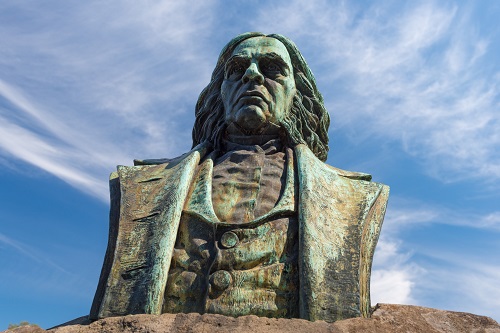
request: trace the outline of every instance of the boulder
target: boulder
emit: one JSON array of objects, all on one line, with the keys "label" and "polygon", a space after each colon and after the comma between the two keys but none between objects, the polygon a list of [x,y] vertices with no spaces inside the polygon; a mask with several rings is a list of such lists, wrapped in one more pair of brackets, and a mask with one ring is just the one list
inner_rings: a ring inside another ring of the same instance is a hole
[{"label": "boulder", "polygon": [[[500,333],[500,325],[491,318],[468,313],[448,311],[416,306],[385,304],[377,304],[370,319],[358,318],[344,320],[333,323],[328,323],[321,321],[311,322],[300,319],[280,319],[264,318],[251,315],[236,318],[219,315],[206,314],[202,315],[193,313],[189,314],[134,315],[106,318],[90,323],[83,317],[46,331],[38,331],[34,330],[31,332],[70,333],[199,333],[204,332],[223,333],[235,332],[242,333],[306,332],[353,333],[363,332],[378,333],[398,333],[402,332],[421,333],[449,333],[453,332]],[[23,333],[32,331],[17,331],[13,328],[5,333]]]}]

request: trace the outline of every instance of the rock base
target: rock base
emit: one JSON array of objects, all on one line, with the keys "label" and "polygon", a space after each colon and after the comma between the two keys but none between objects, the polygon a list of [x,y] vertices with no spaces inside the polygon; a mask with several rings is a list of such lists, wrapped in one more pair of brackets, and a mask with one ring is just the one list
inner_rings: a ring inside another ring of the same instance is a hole
[{"label": "rock base", "polygon": [[[263,318],[255,316],[245,316],[236,318],[219,315],[179,314],[147,315],[130,315],[122,317],[105,318],[89,324],[74,324],[77,320],[46,331],[38,328],[30,331],[28,326],[4,331],[10,333],[46,332],[55,333],[175,333],[221,333],[238,332],[261,333],[302,332],[311,333],[315,332],[346,333],[368,332],[373,333],[398,333],[402,332],[427,333],[475,332],[480,333],[500,333],[500,325],[491,318],[467,313],[440,310],[416,306],[384,304],[378,304],[375,308],[371,319],[357,318],[344,320],[333,323],[328,323],[321,321],[311,322],[300,319],[279,319]],[[80,319],[79,323],[85,323],[85,319]]]}]

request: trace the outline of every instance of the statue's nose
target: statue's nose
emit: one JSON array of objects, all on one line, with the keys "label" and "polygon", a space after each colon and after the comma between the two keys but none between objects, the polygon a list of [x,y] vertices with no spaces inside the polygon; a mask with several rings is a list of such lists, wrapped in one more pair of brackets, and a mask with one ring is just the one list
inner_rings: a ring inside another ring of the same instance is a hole
[{"label": "statue's nose", "polygon": [[252,62],[245,72],[242,78],[243,82],[246,83],[250,81],[254,81],[258,83],[259,84],[263,84],[264,80],[264,78],[257,65],[257,64]]}]

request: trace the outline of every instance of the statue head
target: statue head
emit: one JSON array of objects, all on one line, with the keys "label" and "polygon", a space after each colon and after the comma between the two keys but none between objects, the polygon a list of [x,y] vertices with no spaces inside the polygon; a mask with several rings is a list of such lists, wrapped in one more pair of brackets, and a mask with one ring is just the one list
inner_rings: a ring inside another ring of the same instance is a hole
[{"label": "statue head", "polygon": [[193,146],[206,141],[210,142],[216,149],[222,149],[222,141],[228,133],[235,132],[249,135],[278,134],[286,145],[293,147],[298,144],[306,144],[320,160],[325,161],[328,153],[328,139],[329,115],[324,106],[322,95],[317,89],[314,77],[307,64],[294,43],[286,37],[277,34],[265,35],[261,33],[251,32],[234,37],[222,50],[212,75],[211,81],[201,93],[196,106],[196,118],[193,130]]}]

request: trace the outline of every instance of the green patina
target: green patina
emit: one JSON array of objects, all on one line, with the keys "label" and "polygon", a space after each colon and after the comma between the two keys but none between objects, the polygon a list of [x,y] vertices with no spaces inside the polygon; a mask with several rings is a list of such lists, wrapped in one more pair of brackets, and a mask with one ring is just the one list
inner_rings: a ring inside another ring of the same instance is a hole
[{"label": "green patina", "polygon": [[110,179],[111,201],[109,241],[102,272],[90,315],[91,319],[138,313],[186,312],[217,313],[234,316],[252,314],[263,316],[332,321],[359,316],[368,317],[370,306],[369,285],[372,259],[385,212],[389,189],[386,185],[372,182],[370,175],[342,170],[326,165],[329,117],[312,73],[294,43],[282,36],[247,33],[238,36],[228,43],[220,55],[210,83],[201,93],[196,108],[196,119],[193,131],[193,150],[177,158],[139,161],[132,167],[120,166]]}]

